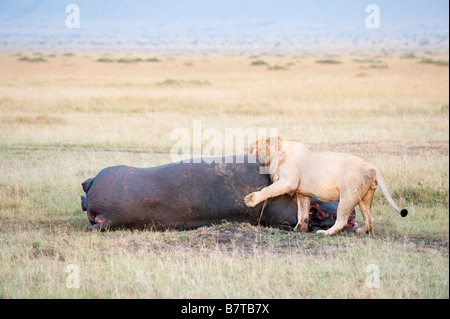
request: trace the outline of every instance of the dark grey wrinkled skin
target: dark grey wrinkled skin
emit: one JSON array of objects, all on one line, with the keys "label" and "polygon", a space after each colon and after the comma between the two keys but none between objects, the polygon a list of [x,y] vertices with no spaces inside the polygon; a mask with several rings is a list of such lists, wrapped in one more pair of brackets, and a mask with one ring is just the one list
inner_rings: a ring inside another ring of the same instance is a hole
[{"label": "dark grey wrinkled skin", "polygon": [[[87,194],[81,198],[82,208],[86,209],[88,218],[91,224],[86,230],[99,229],[103,230],[123,228],[132,229],[153,229],[157,230],[174,229],[179,230],[192,229],[225,221],[246,222],[254,225],[258,224],[263,203],[253,208],[248,208],[242,199],[248,194],[270,185],[270,177],[266,174],[260,174],[260,166],[253,157],[239,156],[241,163],[236,162],[237,158],[233,157],[232,163],[227,163],[222,159],[223,163],[212,162],[188,163],[179,162],[150,168],[140,168],[125,166],[116,166],[103,169],[95,178],[91,178],[82,183],[83,189]],[[286,195],[267,200],[261,220],[261,225],[291,230],[297,224],[297,207],[295,198]]]}]

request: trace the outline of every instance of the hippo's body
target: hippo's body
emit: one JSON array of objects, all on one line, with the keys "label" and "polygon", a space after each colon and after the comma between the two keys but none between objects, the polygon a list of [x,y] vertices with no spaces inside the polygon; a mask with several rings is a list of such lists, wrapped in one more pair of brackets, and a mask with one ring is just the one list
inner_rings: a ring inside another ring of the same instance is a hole
[{"label": "hippo's body", "polygon": [[159,230],[168,229],[191,229],[224,221],[247,222],[253,224],[269,225],[274,227],[290,229],[296,224],[297,205],[294,198],[286,195],[267,201],[260,221],[263,203],[253,208],[247,208],[242,200],[247,193],[263,188],[270,184],[270,177],[259,172],[259,164],[253,159],[250,164],[248,156],[228,158],[216,158],[214,162],[210,159],[203,160],[199,163],[188,163],[180,162],[149,168],[138,168],[126,166],[117,166],[105,168],[94,178],[87,180],[82,184],[87,196],[82,199],[82,204],[87,211],[88,218],[91,223],[88,229],[102,229],[131,228],[136,229],[151,228]]}]

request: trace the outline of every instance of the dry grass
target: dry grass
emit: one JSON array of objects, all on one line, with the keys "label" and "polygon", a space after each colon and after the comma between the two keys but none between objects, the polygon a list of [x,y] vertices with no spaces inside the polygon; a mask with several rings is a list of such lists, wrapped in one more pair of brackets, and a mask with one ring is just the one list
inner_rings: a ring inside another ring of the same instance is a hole
[{"label": "dry grass", "polygon": [[[244,55],[140,55],[60,54],[44,53],[46,63],[19,61],[14,53],[0,53],[0,261],[0,297],[9,298],[127,298],[215,297],[286,298],[314,297],[373,298],[448,298],[448,209],[449,159],[448,66],[422,63],[423,53],[413,52],[415,59],[405,59],[401,54],[388,56],[352,55],[332,56],[342,63],[336,65],[316,64],[317,60],[328,60],[329,56],[302,56],[295,54],[280,56],[260,55],[256,58]],[[409,209],[410,215],[403,220],[396,215],[377,192],[374,205],[375,230],[366,238],[343,233],[333,239],[244,225],[224,224],[183,232],[142,232],[120,231],[101,234],[84,232],[87,221],[79,206],[80,182],[107,166],[120,164],[151,166],[169,162],[170,132],[177,127],[192,129],[192,120],[201,120],[203,129],[213,127],[224,133],[225,128],[278,128],[280,134],[293,136],[316,148],[356,153],[368,157],[380,167],[395,200]],[[366,267],[370,264],[379,265],[381,285],[379,289],[366,289]],[[67,288],[65,267],[73,263],[80,267],[80,289]],[[277,73],[251,64],[257,58],[269,65],[290,66]],[[361,74],[361,66],[371,65],[374,61],[389,68],[367,68]],[[134,63],[102,63],[97,60],[106,58],[115,61],[123,59]],[[446,56],[437,54],[432,59],[443,62]],[[147,59],[157,59],[159,63],[146,63]]]}]

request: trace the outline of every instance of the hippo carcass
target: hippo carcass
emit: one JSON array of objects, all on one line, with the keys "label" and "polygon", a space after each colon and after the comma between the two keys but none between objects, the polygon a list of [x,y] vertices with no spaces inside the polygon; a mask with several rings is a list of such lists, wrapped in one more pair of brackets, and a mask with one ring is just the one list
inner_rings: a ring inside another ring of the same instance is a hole
[{"label": "hippo carcass", "polygon": [[247,208],[242,199],[250,192],[261,189],[271,184],[269,175],[260,173],[260,166],[255,158],[250,156],[235,156],[224,158],[207,158],[198,163],[194,160],[187,162],[178,162],[150,168],[140,168],[125,166],[114,166],[103,169],[95,178],[90,178],[81,184],[87,196],[82,195],[82,207],[86,212],[91,225],[86,230],[99,229],[104,230],[122,228],[140,229],[149,228],[158,230],[173,229],[191,229],[225,221],[247,222],[254,225],[260,224],[284,229],[291,229],[296,225],[297,207],[295,199],[287,195],[268,200],[266,204],[261,204],[253,208]]}]

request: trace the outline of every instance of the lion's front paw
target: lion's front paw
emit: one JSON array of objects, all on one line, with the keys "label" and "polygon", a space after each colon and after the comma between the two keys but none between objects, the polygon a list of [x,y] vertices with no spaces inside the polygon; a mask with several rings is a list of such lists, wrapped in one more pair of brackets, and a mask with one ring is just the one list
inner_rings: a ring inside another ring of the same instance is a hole
[{"label": "lion's front paw", "polygon": [[328,236],[329,235],[328,231],[324,230],[319,230],[315,233],[318,234],[325,236]]},{"label": "lion's front paw", "polygon": [[293,231],[298,232],[308,232],[308,224],[306,223],[299,223],[294,227]]},{"label": "lion's front paw", "polygon": [[247,207],[255,207],[257,204],[256,197],[256,193],[252,193],[244,197],[244,202]]}]

